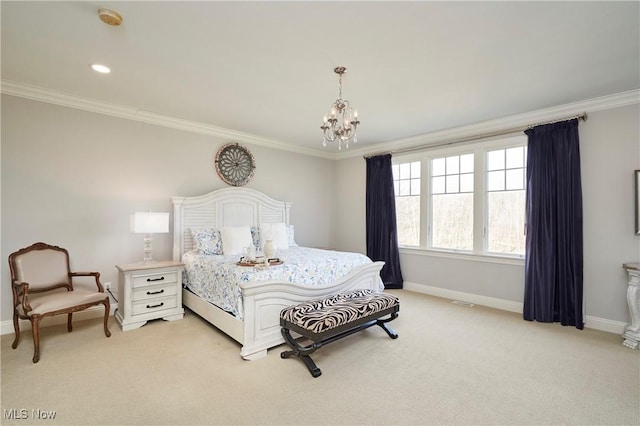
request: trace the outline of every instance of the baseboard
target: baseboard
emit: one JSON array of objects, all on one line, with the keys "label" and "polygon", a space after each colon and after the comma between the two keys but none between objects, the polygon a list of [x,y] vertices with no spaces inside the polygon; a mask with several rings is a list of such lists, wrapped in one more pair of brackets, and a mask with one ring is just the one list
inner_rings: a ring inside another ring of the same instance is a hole
[{"label": "baseboard", "polygon": [[437,287],[404,281],[403,288],[407,290],[452,300],[457,300],[494,308],[511,312],[522,313],[523,307],[522,303],[484,296]]},{"label": "baseboard", "polygon": [[586,315],[585,318],[585,327],[593,329],[612,333],[622,335],[627,324],[622,322]]},{"label": "baseboard", "polygon": [[[97,318],[102,318],[104,314],[104,306],[100,305],[96,305],[82,311],[76,312],[73,315],[73,322]],[[41,322],[41,328],[55,325],[66,324],[67,319],[67,315],[57,315],[52,317],[48,317]],[[14,333],[13,321],[11,320],[0,322],[0,334],[2,335]],[[20,320],[20,330],[30,330],[30,322],[27,320]],[[110,310],[110,316],[113,316],[117,307],[117,303],[111,303]]]},{"label": "baseboard", "polygon": [[[453,300],[457,300],[511,312],[519,313],[523,313],[523,303],[516,302],[458,291],[405,281],[402,286],[406,290],[438,297]],[[622,335],[626,324],[622,322],[586,315],[585,320],[585,327],[593,329],[612,333]]]}]

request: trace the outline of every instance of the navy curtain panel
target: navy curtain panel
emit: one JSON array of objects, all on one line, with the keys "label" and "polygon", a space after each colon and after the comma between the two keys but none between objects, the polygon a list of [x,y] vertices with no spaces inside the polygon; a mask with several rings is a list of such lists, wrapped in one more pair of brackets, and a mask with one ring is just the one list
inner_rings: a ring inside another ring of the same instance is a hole
[{"label": "navy curtain panel", "polygon": [[525,270],[524,319],[529,321],[556,322],[583,330],[583,224],[578,119],[537,126],[524,132],[528,137],[526,216],[527,225]]},{"label": "navy curtain panel", "polygon": [[396,219],[395,200],[391,158],[391,154],[366,158],[366,236],[367,254],[373,261],[384,261],[385,264],[381,271],[381,277],[385,287],[391,289],[400,289],[403,285],[403,279],[400,266]]}]

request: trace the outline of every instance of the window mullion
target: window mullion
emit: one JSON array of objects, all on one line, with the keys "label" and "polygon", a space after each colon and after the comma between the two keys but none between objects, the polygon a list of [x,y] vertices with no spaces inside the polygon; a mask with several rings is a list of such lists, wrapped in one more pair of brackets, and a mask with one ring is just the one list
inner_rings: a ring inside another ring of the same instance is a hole
[{"label": "window mullion", "polygon": [[430,158],[424,158],[421,162],[421,202],[420,225],[420,246],[430,248],[431,246],[431,225],[430,221],[431,215],[431,205],[430,198],[431,200],[430,183]]},{"label": "window mullion", "polygon": [[473,251],[479,253],[484,252],[486,244],[485,230],[486,228],[486,212],[485,175],[486,162],[484,150],[477,148],[474,152],[474,192],[473,215]]}]

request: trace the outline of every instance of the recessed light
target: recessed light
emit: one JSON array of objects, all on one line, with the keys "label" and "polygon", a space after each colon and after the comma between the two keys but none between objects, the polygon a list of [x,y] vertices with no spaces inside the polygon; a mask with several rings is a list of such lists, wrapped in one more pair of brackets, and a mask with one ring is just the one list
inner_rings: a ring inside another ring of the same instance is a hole
[{"label": "recessed light", "polygon": [[105,74],[110,73],[111,71],[108,67],[100,64],[92,64],[91,67],[94,71]]}]

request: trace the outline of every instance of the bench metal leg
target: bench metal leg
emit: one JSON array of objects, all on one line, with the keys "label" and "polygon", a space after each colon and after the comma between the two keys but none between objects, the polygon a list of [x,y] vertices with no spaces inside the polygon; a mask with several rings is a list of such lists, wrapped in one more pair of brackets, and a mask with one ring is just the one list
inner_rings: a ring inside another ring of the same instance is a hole
[{"label": "bench metal leg", "polygon": [[398,334],[392,329],[386,323],[398,317],[398,312],[392,312],[389,318],[383,319],[375,319],[346,330],[324,339],[313,343],[307,346],[302,346],[292,337],[288,328],[284,327],[281,328],[281,333],[285,341],[293,350],[280,352],[281,358],[284,359],[294,356],[303,360],[309,371],[314,378],[321,376],[321,371],[309,355],[321,347],[327,344],[375,325],[379,326],[393,339],[398,338]]},{"label": "bench metal leg", "polygon": [[399,313],[393,312],[389,318],[385,319],[377,319],[376,321],[376,325],[380,326],[389,336],[390,338],[394,339],[398,338],[398,334],[390,327],[386,324],[387,322],[391,321],[397,317]]},{"label": "bench metal leg", "polygon": [[309,371],[314,378],[321,376],[321,370],[316,365],[309,355],[321,346],[315,344],[304,347],[299,345],[291,335],[289,330],[282,327],[281,332],[286,342],[293,350],[281,352],[281,358],[283,359],[295,356],[303,360]]}]

